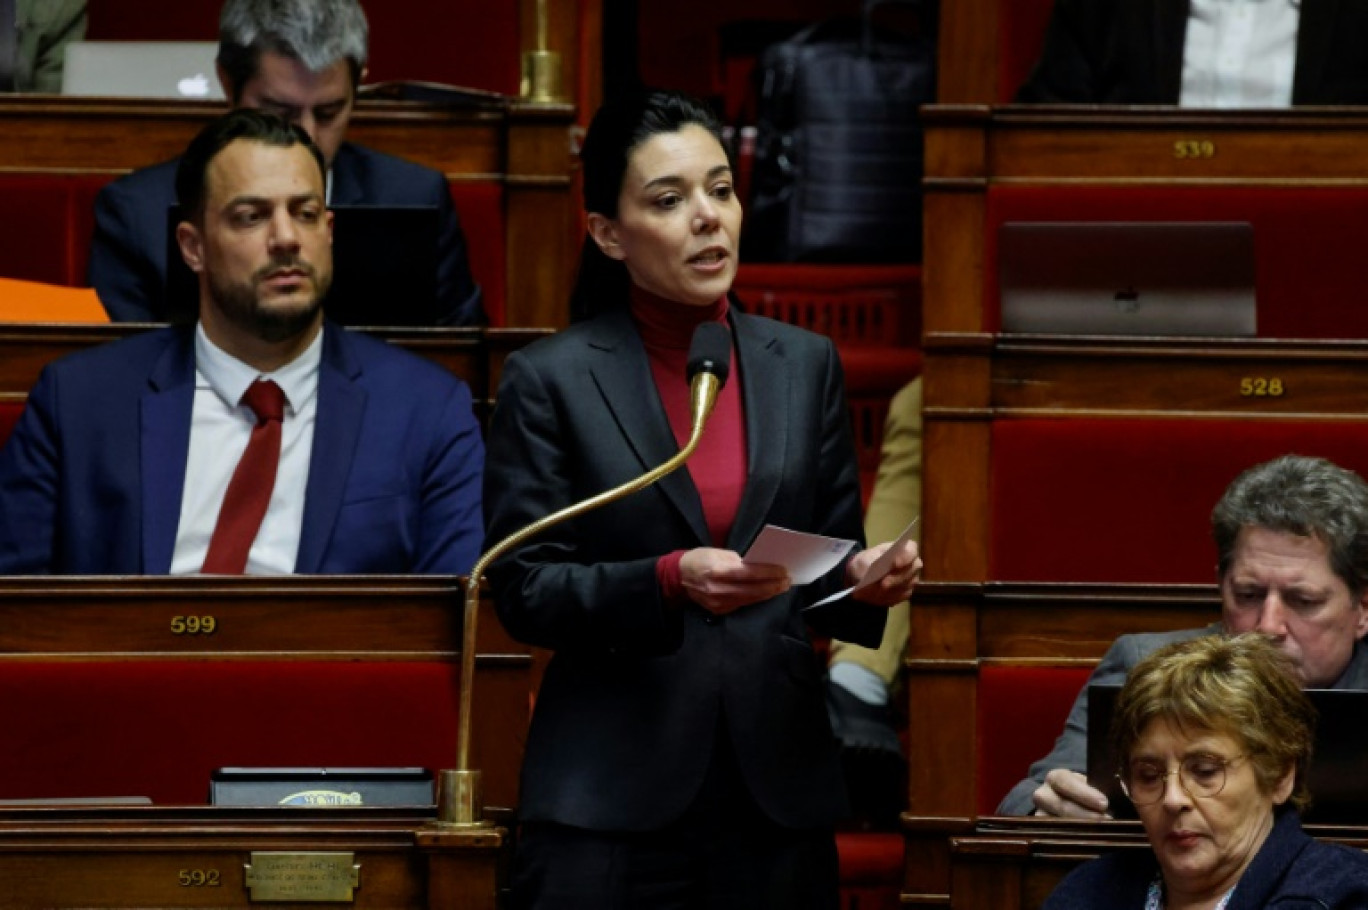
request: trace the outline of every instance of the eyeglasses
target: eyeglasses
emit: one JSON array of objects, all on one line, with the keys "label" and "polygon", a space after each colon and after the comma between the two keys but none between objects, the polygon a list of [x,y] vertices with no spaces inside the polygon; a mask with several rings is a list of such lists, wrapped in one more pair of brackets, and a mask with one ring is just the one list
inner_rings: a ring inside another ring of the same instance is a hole
[{"label": "eyeglasses", "polygon": [[1225,759],[1209,755],[1193,755],[1184,759],[1177,770],[1165,772],[1153,764],[1142,761],[1129,769],[1124,768],[1115,775],[1128,798],[1138,807],[1149,806],[1163,799],[1169,777],[1177,773],[1180,786],[1192,798],[1211,798],[1221,793],[1226,782],[1228,766],[1247,756],[1240,755]]}]

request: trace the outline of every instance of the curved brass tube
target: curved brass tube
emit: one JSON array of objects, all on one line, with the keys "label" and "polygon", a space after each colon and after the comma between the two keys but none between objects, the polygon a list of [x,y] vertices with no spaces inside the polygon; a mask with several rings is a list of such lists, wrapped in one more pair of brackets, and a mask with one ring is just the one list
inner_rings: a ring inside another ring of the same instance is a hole
[{"label": "curved brass tube", "polygon": [[479,771],[469,767],[476,644],[480,593],[485,569],[504,553],[552,526],[622,498],[653,484],[685,463],[699,445],[706,419],[714,405],[721,383],[712,373],[700,372],[691,383],[691,412],[693,416],[690,438],[684,447],[669,460],[635,479],[537,520],[503,539],[479,559],[468,576],[464,607],[461,664],[457,765],[455,771],[442,771],[438,789],[438,815],[440,824],[474,828],[488,823],[481,819]]}]

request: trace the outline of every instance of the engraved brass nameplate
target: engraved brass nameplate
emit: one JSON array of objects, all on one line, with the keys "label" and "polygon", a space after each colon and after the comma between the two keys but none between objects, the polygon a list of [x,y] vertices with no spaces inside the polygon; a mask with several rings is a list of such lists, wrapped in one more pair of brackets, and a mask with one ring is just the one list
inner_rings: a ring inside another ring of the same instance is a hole
[{"label": "engraved brass nameplate", "polygon": [[253,901],[272,902],[353,902],[355,889],[359,887],[360,866],[354,863],[354,854],[350,852],[252,852],[250,864],[245,866],[245,882]]}]

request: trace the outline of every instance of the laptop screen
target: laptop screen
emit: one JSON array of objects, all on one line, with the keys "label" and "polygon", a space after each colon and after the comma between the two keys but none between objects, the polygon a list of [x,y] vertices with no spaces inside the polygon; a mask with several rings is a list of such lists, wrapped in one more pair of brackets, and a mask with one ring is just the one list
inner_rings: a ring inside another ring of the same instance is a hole
[{"label": "laptop screen", "polygon": [[[1307,822],[1360,824],[1368,815],[1368,723],[1368,690],[1308,689],[1307,693],[1318,713],[1312,759],[1306,776],[1313,803],[1303,816]],[[1120,762],[1112,750],[1110,732],[1119,685],[1093,685],[1088,688],[1087,777],[1092,786],[1107,794],[1114,816],[1118,818],[1136,818],[1135,810],[1120,788],[1116,775]]]},{"label": "laptop screen", "polygon": [[999,231],[999,270],[1003,331],[1041,334],[1239,337],[1256,334],[1254,235],[1252,225],[1242,222],[1006,222]]},{"label": "laptop screen", "polygon": [[[325,312],[333,321],[350,326],[432,326],[437,322],[438,214],[435,206],[338,206],[329,207],[335,214],[333,240],[333,283],[324,304]],[[171,322],[194,322],[198,307],[198,278],[184,262],[175,238],[175,226],[180,220],[178,205],[168,212],[167,245],[167,280],[165,310]]]},{"label": "laptop screen", "polygon": [[66,46],[62,76],[61,93],[65,95],[117,97],[178,98],[188,100],[224,100],[224,95],[216,74],[217,41],[73,41]]}]

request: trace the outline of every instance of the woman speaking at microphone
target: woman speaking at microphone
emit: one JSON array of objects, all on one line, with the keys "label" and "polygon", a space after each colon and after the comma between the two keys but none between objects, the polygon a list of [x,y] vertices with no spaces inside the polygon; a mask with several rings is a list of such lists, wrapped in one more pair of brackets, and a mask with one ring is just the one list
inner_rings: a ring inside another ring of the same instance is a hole
[{"label": "woman speaking at microphone", "polygon": [[588,234],[571,303],[575,325],[507,359],[488,438],[485,497],[491,545],[540,518],[636,478],[674,456],[690,438],[691,411],[686,359],[697,326],[714,321],[731,329],[730,373],[688,465],[653,485],[542,532],[494,562],[488,573],[500,618],[515,639],[552,650],[529,730],[521,781],[519,842],[513,879],[514,907],[562,910],[620,908],[836,908],[838,903],[834,824],[844,811],[841,777],[823,699],[822,668],[807,630],[878,646],[886,608],[909,596],[921,566],[915,544],[905,542],[891,556],[892,570],[876,584],[805,615],[803,607],[857,582],[888,544],[856,553],[821,580],[796,588],[780,566],[746,563],[741,556],[766,524],[838,538],[861,539],[860,493],[840,365],[828,338],[740,311],[727,297],[736,271],[742,212],[717,119],[705,106],[680,94],[654,92],[611,103],[595,114],[581,152]]}]

